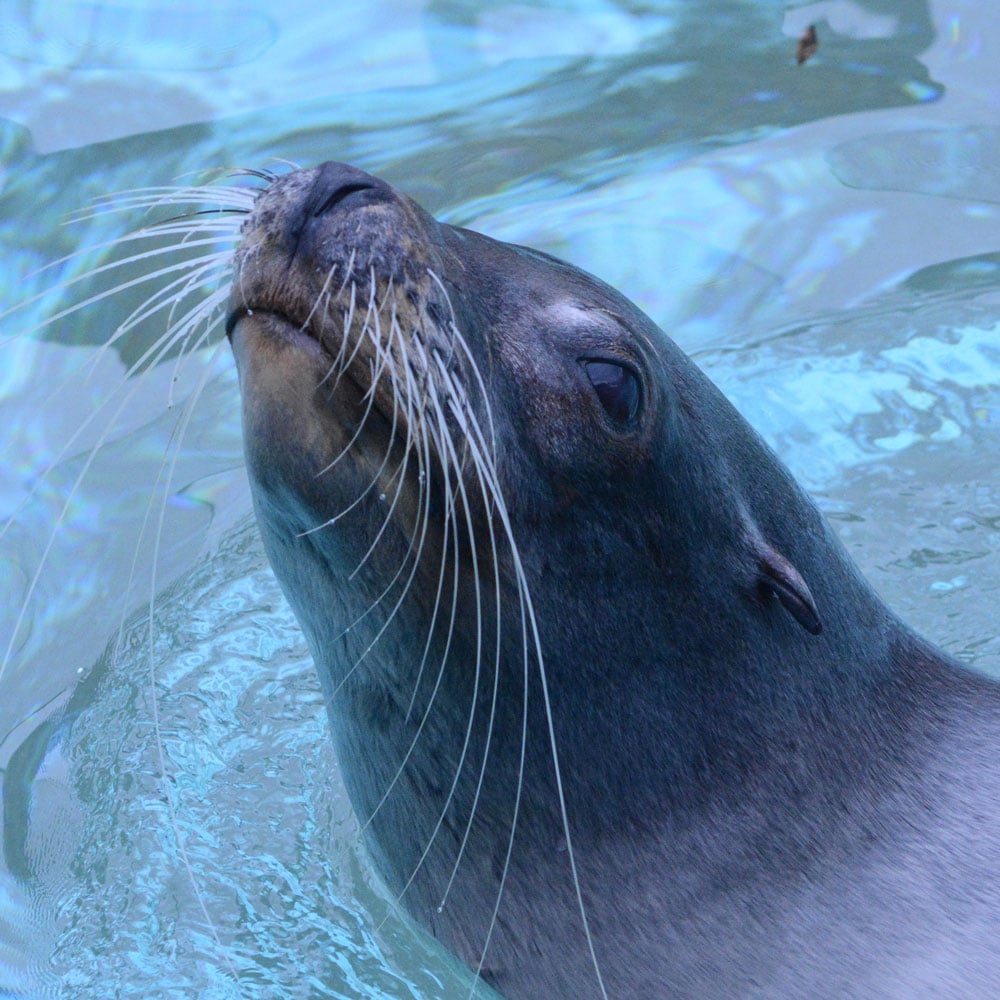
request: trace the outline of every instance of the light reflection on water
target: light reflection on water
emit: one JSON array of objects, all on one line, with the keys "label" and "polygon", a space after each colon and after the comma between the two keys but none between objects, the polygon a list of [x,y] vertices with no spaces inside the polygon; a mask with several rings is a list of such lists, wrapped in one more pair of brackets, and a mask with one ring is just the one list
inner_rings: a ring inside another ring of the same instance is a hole
[{"label": "light reflection on water", "polygon": [[[438,0],[425,4],[217,7],[244,33],[239,47],[206,45],[207,29],[173,20],[151,42],[151,24],[171,14],[153,3],[128,20],[118,5],[56,5],[91,27],[27,50],[28,21],[0,31],[0,52],[34,60],[0,72],[0,113],[26,125],[0,124],[4,269],[0,339],[24,331],[107,286],[105,278],[57,288],[111,258],[106,251],[36,269],[83,246],[99,247],[136,221],[105,214],[65,227],[63,217],[107,192],[180,180],[208,167],[347,159],[380,173],[450,220],[562,255],[627,292],[694,355],[816,495],[866,572],[904,616],[976,667],[1000,674],[996,611],[1000,589],[1000,397],[996,129],[981,124],[984,94],[995,94],[995,15],[976,10],[934,25],[925,3],[822,3],[787,11],[781,3],[651,3],[642,14],[613,1],[492,5]],[[164,462],[185,398],[209,366],[210,347],[176,373],[172,361],[123,386],[123,373],[159,335],[161,322],[102,352],[99,347],[142,298],[132,291],[0,347],[0,504],[15,516],[0,538],[0,647],[14,650],[0,677],[0,741],[4,826],[0,889],[0,991],[24,996],[171,996],[462,997],[463,973],[394,917],[381,927],[386,903],[363,863],[336,774],[316,679],[253,535],[238,436],[238,395],[224,351],[188,430],[164,500]],[[819,23],[821,50],[804,68],[794,66],[794,38],[810,19]],[[152,640],[143,610],[156,594]]]}]

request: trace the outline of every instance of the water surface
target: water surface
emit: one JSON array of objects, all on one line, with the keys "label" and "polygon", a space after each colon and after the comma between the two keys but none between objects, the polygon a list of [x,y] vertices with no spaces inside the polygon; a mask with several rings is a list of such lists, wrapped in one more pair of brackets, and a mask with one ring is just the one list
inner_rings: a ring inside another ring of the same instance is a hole
[{"label": "water surface", "polygon": [[[115,258],[103,245],[142,220],[106,214],[64,226],[67,215],[114,190],[201,180],[208,168],[347,160],[385,176],[445,219],[561,255],[624,290],[695,356],[819,500],[866,573],[901,615],[975,669],[1000,675],[1000,381],[998,45],[1000,17],[981,4],[828,0],[807,6],[768,2],[542,2],[222,3],[211,6],[62,2],[6,13],[0,36],[0,193],[4,230],[0,335],[0,520],[0,657],[0,773],[4,844],[0,872],[0,994],[22,997],[465,997],[470,977],[397,916],[365,864],[331,751],[321,696],[300,636],[266,566],[249,515],[234,375],[220,330],[200,352],[125,375],[164,329],[163,317],[105,348],[111,333],[143,299],[136,288],[47,324],[50,318],[108,287],[105,275],[65,284]],[[794,63],[795,37],[815,21],[821,49],[804,67]]]}]

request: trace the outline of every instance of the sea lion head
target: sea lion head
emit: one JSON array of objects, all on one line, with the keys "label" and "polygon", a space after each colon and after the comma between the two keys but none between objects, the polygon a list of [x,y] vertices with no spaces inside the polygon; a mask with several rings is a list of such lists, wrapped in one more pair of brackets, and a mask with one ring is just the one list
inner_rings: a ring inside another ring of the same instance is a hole
[{"label": "sea lion head", "polygon": [[[423,513],[439,504],[461,512],[451,519],[460,538],[482,539],[499,503],[531,574],[562,580],[557,598],[563,613],[579,585],[584,603],[599,602],[604,588],[648,594],[655,578],[659,617],[681,616],[689,604],[722,629],[727,615],[712,606],[756,601],[759,616],[774,618],[773,595],[809,633],[820,630],[819,615],[806,582],[780,549],[798,532],[822,530],[808,502],[793,516],[761,517],[759,500],[778,481],[790,483],[754,435],[676,345],[627,299],[600,281],[550,256],[438,222],[387,183],[346,165],[330,163],[278,179],[260,196],[242,232],[229,323],[242,384],[247,455],[261,521],[281,523],[280,533],[303,540],[353,571],[378,538],[387,567],[412,547]],[[384,567],[359,589],[372,601],[386,581]],[[440,531],[441,519],[429,518],[426,531]]]}]

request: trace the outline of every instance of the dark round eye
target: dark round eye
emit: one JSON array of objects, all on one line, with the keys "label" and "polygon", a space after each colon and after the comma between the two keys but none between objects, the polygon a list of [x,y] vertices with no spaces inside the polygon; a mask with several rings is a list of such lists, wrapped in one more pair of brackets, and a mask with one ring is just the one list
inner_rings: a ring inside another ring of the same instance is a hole
[{"label": "dark round eye", "polygon": [[602,405],[610,418],[619,425],[626,425],[635,419],[639,408],[640,398],[640,388],[637,376],[630,368],[616,363],[600,360],[584,360],[584,369]]}]

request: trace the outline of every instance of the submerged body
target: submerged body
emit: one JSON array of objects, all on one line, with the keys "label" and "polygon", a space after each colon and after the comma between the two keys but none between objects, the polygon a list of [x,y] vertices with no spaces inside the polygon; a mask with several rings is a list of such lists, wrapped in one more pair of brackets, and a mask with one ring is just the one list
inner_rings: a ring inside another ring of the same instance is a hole
[{"label": "submerged body", "polygon": [[862,580],[829,527],[767,447],[688,358],[631,303],[595,279],[550,257],[439,223],[385,183],[347,166],[331,164],[279,178],[261,194],[243,230],[228,326],[241,378],[246,452],[258,520],[271,563],[305,632],[321,676],[342,769],[375,865],[405,909],[509,998],[958,997],[1000,995],[1000,688],[960,667],[902,625]]}]

